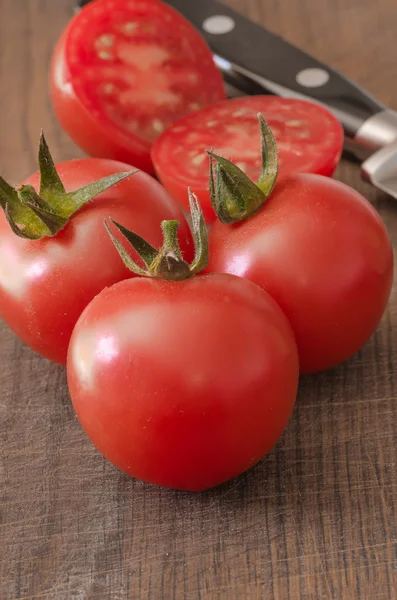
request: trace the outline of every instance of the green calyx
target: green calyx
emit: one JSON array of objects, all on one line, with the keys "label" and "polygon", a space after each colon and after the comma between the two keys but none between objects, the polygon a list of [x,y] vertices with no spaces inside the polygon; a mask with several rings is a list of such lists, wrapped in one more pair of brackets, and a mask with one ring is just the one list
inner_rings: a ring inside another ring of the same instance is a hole
[{"label": "green calyx", "polygon": [[273,189],[277,178],[278,168],[277,146],[271,130],[262,116],[258,114],[261,138],[262,171],[256,183],[252,182],[250,178],[238,167],[230,161],[222,157],[216,155],[211,151],[207,151],[210,159],[209,187],[212,206],[217,216],[221,222],[228,224],[240,221],[250,216],[259,210]]},{"label": "green calyx", "polygon": [[141,268],[131,257],[124,247],[113,235],[107,222],[104,223],[109,235],[121,258],[126,267],[135,275],[177,281],[188,279],[206,267],[208,262],[208,240],[206,226],[200,205],[197,198],[189,189],[189,201],[192,226],[192,232],[195,249],[195,256],[191,264],[186,263],[182,256],[177,237],[179,222],[174,220],[163,221],[161,225],[163,236],[163,245],[158,251],[146,241],[138,235],[111,219],[112,222],[138,254],[142,260],[146,268]]},{"label": "green calyx", "polygon": [[66,224],[72,215],[93,198],[138,171],[122,172],[103,178],[73,192],[67,193],[57,172],[46,142],[43,133],[41,133],[38,157],[40,176],[40,189],[38,194],[32,185],[23,185],[15,189],[0,176],[0,204],[5,213],[8,222],[14,233],[20,237],[35,240],[56,235]]}]

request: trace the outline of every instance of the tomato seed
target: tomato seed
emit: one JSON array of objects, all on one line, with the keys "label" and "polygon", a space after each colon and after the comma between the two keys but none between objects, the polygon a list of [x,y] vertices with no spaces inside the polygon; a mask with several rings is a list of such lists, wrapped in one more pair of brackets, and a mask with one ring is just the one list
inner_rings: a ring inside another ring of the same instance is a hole
[{"label": "tomato seed", "polygon": [[96,41],[96,45],[99,45],[105,47],[110,48],[113,46],[114,42],[114,36],[110,34],[103,34],[103,35],[99,37]]},{"label": "tomato seed", "polygon": [[128,35],[130,35],[134,34],[138,26],[137,23],[131,22],[127,22],[120,27],[120,30],[124,33]]},{"label": "tomato seed", "polygon": [[304,130],[296,132],[296,136],[303,139],[310,138],[311,135],[309,130]]},{"label": "tomato seed", "polygon": [[113,56],[111,53],[103,50],[102,50],[98,52],[98,57],[103,60],[113,60],[114,57]]},{"label": "tomato seed", "polygon": [[191,161],[193,165],[197,165],[197,166],[203,163],[206,157],[206,155],[204,154],[200,154],[196,156],[191,160]]},{"label": "tomato seed", "polygon": [[164,131],[165,127],[163,123],[159,120],[158,119],[154,119],[152,122],[152,126],[153,130],[159,133],[161,133]]},{"label": "tomato seed", "polygon": [[245,116],[246,115],[246,111],[245,109],[241,109],[236,111],[233,113],[234,118],[235,117]]},{"label": "tomato seed", "polygon": [[105,83],[103,87],[103,92],[108,95],[113,94],[116,89],[116,87],[111,83]]}]

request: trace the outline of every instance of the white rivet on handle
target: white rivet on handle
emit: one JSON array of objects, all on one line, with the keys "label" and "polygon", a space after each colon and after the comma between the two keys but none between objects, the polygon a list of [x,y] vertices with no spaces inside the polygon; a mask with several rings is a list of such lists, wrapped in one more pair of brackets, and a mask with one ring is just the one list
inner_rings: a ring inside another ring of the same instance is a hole
[{"label": "white rivet on handle", "polygon": [[296,80],[301,86],[306,87],[320,87],[326,84],[330,77],[329,73],[325,70],[320,68],[308,68],[299,72],[296,76]]},{"label": "white rivet on handle", "polygon": [[231,17],[224,15],[215,15],[208,18],[203,22],[203,29],[207,32],[211,34],[224,34],[228,33],[234,29],[235,25],[235,21]]}]

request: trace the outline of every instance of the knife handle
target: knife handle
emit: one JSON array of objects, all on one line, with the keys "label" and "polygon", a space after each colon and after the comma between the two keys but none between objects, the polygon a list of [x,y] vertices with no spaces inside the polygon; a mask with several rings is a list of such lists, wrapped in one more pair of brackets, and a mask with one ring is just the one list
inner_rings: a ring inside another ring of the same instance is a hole
[{"label": "knife handle", "polygon": [[191,21],[202,34],[213,51],[216,63],[223,73],[226,82],[247,94],[258,94],[269,93],[283,96],[300,98],[319,102],[331,110],[343,125],[348,145],[361,157],[368,153],[389,143],[397,138],[397,114],[375,99],[354,83],[339,73],[260,26],[215,0],[164,0]]}]

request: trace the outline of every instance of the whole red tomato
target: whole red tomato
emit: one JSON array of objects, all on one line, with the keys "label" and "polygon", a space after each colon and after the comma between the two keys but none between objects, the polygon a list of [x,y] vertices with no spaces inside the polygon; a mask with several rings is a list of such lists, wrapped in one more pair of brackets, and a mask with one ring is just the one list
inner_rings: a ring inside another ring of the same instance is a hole
[{"label": "whole red tomato", "polygon": [[[131,275],[114,252],[102,222],[111,215],[132,227],[155,245],[161,242],[159,226],[163,219],[175,218],[181,221],[180,236],[182,248],[189,255],[192,251],[189,229],[178,206],[155,180],[141,172],[137,172],[96,197],[73,215],[68,223],[55,236],[34,240],[24,239],[15,235],[2,212],[0,216],[0,316],[23,341],[37,352],[56,362],[65,363],[68,344],[72,330],[82,311],[92,298],[104,288]],[[82,159],[64,162],[57,165],[58,173],[66,191],[70,192],[104,177],[131,169],[127,165],[110,160],[92,159]],[[39,191],[39,176],[37,172],[24,182]]]},{"label": "whole red tomato", "polygon": [[298,361],[294,338],[287,320],[275,302],[257,286],[241,278],[215,274],[179,281],[138,278],[123,281],[101,292],[87,307],[76,324],[70,343],[67,366],[70,394],[80,422],[93,443],[106,458],[128,474],[148,482],[177,489],[199,491],[219,484],[246,470],[262,458],[278,440],[287,424],[295,402],[298,377]]},{"label": "whole red tomato", "polygon": [[261,209],[245,220],[231,225],[215,222],[209,236],[210,253],[209,271],[230,273],[248,278],[259,285],[275,299],[290,321],[297,341],[301,371],[307,373],[328,369],[355,354],[374,332],[383,314],[390,294],[393,276],[393,254],[387,231],[377,212],[358,192],[339,182],[319,175],[299,174],[279,181]]}]

